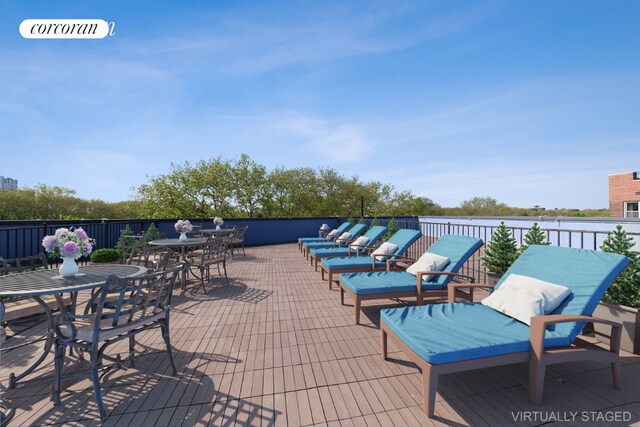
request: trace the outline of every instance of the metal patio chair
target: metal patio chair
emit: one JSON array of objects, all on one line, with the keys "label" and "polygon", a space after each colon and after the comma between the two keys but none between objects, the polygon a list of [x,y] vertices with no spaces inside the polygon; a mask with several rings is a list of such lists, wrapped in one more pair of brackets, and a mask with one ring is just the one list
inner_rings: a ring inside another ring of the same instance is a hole
[{"label": "metal patio chair", "polygon": [[[212,265],[218,268],[218,273],[221,277],[224,270],[224,277],[228,286],[229,282],[226,266],[226,262],[227,242],[225,238],[220,239],[211,239],[203,244],[195,246],[193,251],[188,254],[187,257],[192,272],[196,277],[200,279],[201,285],[206,295],[207,291],[205,283],[210,281],[211,276],[210,274]],[[222,265],[222,271],[220,268]]]},{"label": "metal patio chair", "polygon": [[[100,387],[99,371],[121,366],[123,361],[119,357],[106,356],[105,351],[110,345],[129,338],[129,355],[127,359],[133,367],[135,335],[153,328],[160,328],[173,374],[178,374],[173,358],[170,337],[170,313],[172,290],[177,277],[185,266],[181,264],[176,268],[135,277],[121,278],[114,276],[109,277],[100,291],[95,293],[88,302],[83,315],[77,315],[62,311],[55,329],[54,385],[51,395],[55,405],[59,405],[63,378],[62,374],[66,348],[81,350],[89,354],[94,392],[102,422],[107,416]],[[104,359],[113,363],[109,365],[104,365]]]}]

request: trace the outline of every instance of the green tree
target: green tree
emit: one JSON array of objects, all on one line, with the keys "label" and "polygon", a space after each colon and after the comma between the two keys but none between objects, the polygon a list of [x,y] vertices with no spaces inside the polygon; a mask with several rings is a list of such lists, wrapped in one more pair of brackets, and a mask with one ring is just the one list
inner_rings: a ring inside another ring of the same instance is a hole
[{"label": "green tree", "polygon": [[492,234],[490,241],[486,244],[484,252],[481,258],[481,263],[487,270],[496,274],[504,274],[513,263],[518,256],[518,252],[517,243],[511,230],[507,228],[504,222],[500,222],[499,226],[495,230]]},{"label": "green tree", "polygon": [[146,244],[150,241],[160,239],[160,234],[158,229],[156,225],[152,222],[147,229],[144,234],[144,238]]},{"label": "green tree", "polygon": [[640,252],[634,251],[635,244],[633,238],[628,236],[621,225],[617,225],[615,230],[604,240],[601,249],[605,252],[620,254],[626,256],[629,260],[629,264],[625,270],[621,273],[607,291],[603,298],[603,301],[614,304],[619,304],[640,309]]},{"label": "green tree", "polygon": [[251,159],[246,154],[242,154],[238,160],[233,164],[234,176],[234,199],[241,213],[249,217],[260,216],[261,205],[260,203],[268,189],[266,177],[266,167],[257,163]]},{"label": "green tree", "polygon": [[534,222],[531,228],[527,232],[524,237],[523,242],[519,250],[519,254],[523,253],[529,246],[534,245],[550,245],[550,243],[547,239],[546,232],[542,231],[537,222]]},{"label": "green tree", "polygon": [[385,241],[389,240],[399,229],[399,227],[396,219],[394,218],[393,218],[388,222],[387,227],[387,231],[384,235],[383,237]]}]

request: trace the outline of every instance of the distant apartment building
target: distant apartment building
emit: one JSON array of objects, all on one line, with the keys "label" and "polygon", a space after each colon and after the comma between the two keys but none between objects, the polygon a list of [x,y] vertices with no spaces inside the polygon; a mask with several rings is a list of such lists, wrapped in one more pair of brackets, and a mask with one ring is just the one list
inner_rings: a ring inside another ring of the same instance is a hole
[{"label": "distant apartment building", "polygon": [[629,172],[609,175],[609,201],[610,217],[639,218],[640,206],[640,172]]},{"label": "distant apartment building", "polygon": [[11,178],[0,176],[0,190],[3,189],[17,189],[18,187],[18,181]]}]

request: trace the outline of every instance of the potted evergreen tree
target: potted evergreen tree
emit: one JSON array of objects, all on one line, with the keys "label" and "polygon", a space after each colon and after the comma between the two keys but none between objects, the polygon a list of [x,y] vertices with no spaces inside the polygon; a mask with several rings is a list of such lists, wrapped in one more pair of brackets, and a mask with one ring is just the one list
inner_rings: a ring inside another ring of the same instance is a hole
[{"label": "potted evergreen tree", "polygon": [[523,253],[529,246],[534,245],[550,245],[546,235],[539,226],[538,222],[534,222],[531,228],[528,230],[523,239],[523,242],[519,250],[519,255]]},{"label": "potted evergreen tree", "polygon": [[487,283],[495,285],[512,264],[518,256],[518,250],[516,241],[511,230],[506,227],[505,223],[502,220],[499,225],[493,233],[490,240],[486,245],[481,260],[481,265],[487,269]]},{"label": "potted evergreen tree", "polygon": [[[594,316],[623,324],[621,343],[621,349],[640,355],[640,252],[634,251],[635,243],[633,238],[628,236],[622,226],[618,225],[614,231],[604,240],[601,249],[605,252],[615,253],[625,255],[630,261],[628,266],[617,278],[609,288],[594,312]],[[611,329],[607,326],[594,324],[596,331],[609,334]]]}]

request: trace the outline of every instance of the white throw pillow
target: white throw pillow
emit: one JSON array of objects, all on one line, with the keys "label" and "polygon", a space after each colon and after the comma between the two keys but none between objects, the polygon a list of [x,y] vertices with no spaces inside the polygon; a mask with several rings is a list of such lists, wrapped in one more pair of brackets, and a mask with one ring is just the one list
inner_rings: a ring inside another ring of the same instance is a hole
[{"label": "white throw pillow", "polygon": [[526,276],[511,273],[503,282],[498,289],[480,302],[485,305],[524,323],[530,326],[530,318],[551,313],[571,294],[571,290],[566,287]]},{"label": "white throw pillow", "polygon": [[327,234],[327,237],[334,237],[338,235],[338,231],[337,229],[333,229],[332,231]]},{"label": "white throw pillow", "polygon": [[[417,277],[417,273],[423,271],[441,271],[449,264],[450,260],[446,257],[441,256],[430,252],[426,252],[414,263],[405,271]],[[434,279],[437,275],[428,275],[423,277],[423,281],[430,281]]]},{"label": "white throw pillow", "polygon": [[352,244],[352,246],[356,246],[363,247],[367,245],[368,244],[370,240],[368,237],[362,236],[360,237],[358,237]]},{"label": "white throw pillow", "polygon": [[394,244],[389,242],[385,242],[372,252],[371,256],[376,258],[377,261],[383,261],[390,257],[386,256],[381,255],[387,255],[394,254],[398,247],[398,246]]},{"label": "white throw pillow", "polygon": [[336,240],[341,241],[347,241],[351,238],[352,234],[348,232],[345,232]]}]

